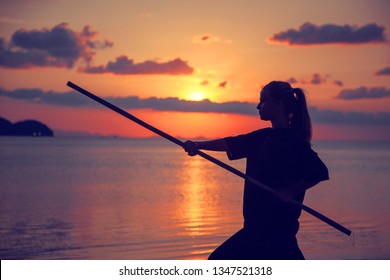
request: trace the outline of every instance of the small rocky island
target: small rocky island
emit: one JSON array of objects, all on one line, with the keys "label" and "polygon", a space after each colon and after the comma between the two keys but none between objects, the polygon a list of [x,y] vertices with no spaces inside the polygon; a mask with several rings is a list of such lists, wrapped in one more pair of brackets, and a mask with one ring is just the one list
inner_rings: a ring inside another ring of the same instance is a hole
[{"label": "small rocky island", "polygon": [[22,136],[51,137],[55,136],[52,130],[44,124],[35,120],[26,120],[13,123],[6,119],[0,117],[0,136]]}]

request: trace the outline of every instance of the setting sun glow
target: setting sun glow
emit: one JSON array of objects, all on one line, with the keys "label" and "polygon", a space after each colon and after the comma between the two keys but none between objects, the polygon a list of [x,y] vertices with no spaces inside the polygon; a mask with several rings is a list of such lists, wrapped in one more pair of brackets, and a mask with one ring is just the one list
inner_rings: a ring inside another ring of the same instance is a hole
[{"label": "setting sun glow", "polygon": [[200,101],[204,99],[205,99],[205,94],[203,92],[197,91],[193,91],[195,92],[191,92],[188,96],[188,99],[192,101]]}]

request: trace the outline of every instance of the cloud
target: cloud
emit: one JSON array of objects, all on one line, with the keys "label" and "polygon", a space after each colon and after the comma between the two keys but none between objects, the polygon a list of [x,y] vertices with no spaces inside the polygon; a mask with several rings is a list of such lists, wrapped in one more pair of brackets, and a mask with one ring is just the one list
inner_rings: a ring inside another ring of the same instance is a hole
[{"label": "cloud", "polygon": [[[327,82],[326,78],[317,73],[312,74],[312,77],[307,80],[306,79],[302,79],[300,82],[303,84],[308,84],[319,85]],[[293,81],[297,82],[294,78],[291,79],[294,79]]]},{"label": "cloud", "polygon": [[0,38],[0,67],[11,68],[21,68],[26,69],[36,67],[46,67],[73,68],[77,62],[84,62],[84,66],[78,70],[88,73],[110,73],[126,75],[135,74],[154,74],[187,75],[192,74],[194,70],[187,62],[178,58],[165,62],[147,61],[136,63],[125,55],[117,57],[115,61],[110,61],[105,65],[93,66],[93,61],[96,55],[96,51],[114,46],[112,41],[105,39],[103,40],[97,39],[99,33],[95,31],[88,25],[78,32],[70,29],[67,23],[62,23],[50,29],[30,30],[20,29],[13,34],[10,42],[6,42],[4,38]]},{"label": "cloud", "polygon": [[200,85],[205,86],[207,86],[211,85],[212,87],[224,89],[228,87],[228,83],[229,83],[228,81],[224,81],[222,82],[216,81],[210,82],[210,81],[206,79],[201,82],[200,81]]},{"label": "cloud", "polygon": [[85,26],[81,32],[74,31],[70,29],[67,23],[62,23],[50,29],[32,30],[20,29],[13,34],[10,42],[5,42],[5,38],[0,38],[0,67],[15,68],[49,67],[72,68],[78,60],[82,60],[88,62],[95,56],[95,50],[110,47],[114,44],[108,40],[101,41],[96,39],[98,33],[93,31],[90,26]]},{"label": "cloud", "polygon": [[123,75],[148,74],[157,74],[180,75],[188,75],[193,73],[194,69],[188,65],[186,61],[184,61],[179,58],[169,61],[165,62],[147,61],[139,63],[134,63],[133,59],[130,59],[126,56],[118,56],[115,61],[111,61],[104,65],[94,67],[92,66],[88,66],[84,69],[82,71],[95,74],[102,73],[110,73]]},{"label": "cloud", "polygon": [[291,77],[285,81],[291,84],[296,84],[298,82],[297,79],[293,78],[295,77]]},{"label": "cloud", "polygon": [[231,44],[232,42],[231,40],[227,39],[221,39],[220,37],[206,33],[202,34],[201,34],[193,36],[192,41],[193,43],[198,44],[207,44],[218,43]]},{"label": "cloud", "polygon": [[312,121],[316,123],[341,124],[347,124],[358,125],[362,124],[379,125],[390,125],[390,113],[385,112],[373,113],[358,112],[348,111],[348,112],[332,110],[319,110],[315,107],[311,107],[309,111]]},{"label": "cloud", "polygon": [[377,71],[377,72],[374,74],[378,76],[383,75],[390,75],[390,66],[389,66],[387,67],[386,67]]},{"label": "cloud", "polygon": [[[161,111],[201,112],[237,113],[238,114],[251,115],[256,114],[256,104],[245,102],[234,102],[216,103],[209,100],[195,101],[182,100],[180,99],[171,97],[167,98],[160,98],[154,97],[142,99],[136,96],[128,96],[126,97],[107,97],[106,100],[124,109],[151,109]],[[9,98],[25,100],[39,103],[43,103],[64,106],[82,107],[87,106],[100,106],[99,104],[73,91],[61,93],[57,93],[50,91],[45,92],[39,89],[19,89],[8,91],[0,88],[0,96],[4,96]]]},{"label": "cloud", "polygon": [[209,81],[207,80],[203,80],[204,81],[200,82],[200,85],[205,86],[209,84]]},{"label": "cloud", "polygon": [[[236,101],[220,103],[216,103],[209,100],[197,101],[193,101],[181,100],[177,98],[158,98],[154,97],[143,99],[136,96],[128,96],[126,97],[107,97],[106,100],[124,109],[150,109],[158,111],[200,112],[207,113],[224,113],[228,114],[232,113],[236,114],[256,116],[258,113],[256,109],[256,103],[240,102]],[[61,93],[49,91],[43,91],[39,89],[18,89],[11,91],[5,90],[0,88],[0,97],[4,96],[9,98],[25,100],[38,103],[43,103],[61,106],[84,107],[100,107],[102,106],[80,94],[73,91]],[[373,114],[362,112],[347,112],[332,110],[319,110],[315,107],[311,107],[309,110],[313,122],[318,123],[345,124],[373,124],[390,125],[390,113],[385,112]]]},{"label": "cloud", "polygon": [[228,81],[224,81],[224,82],[219,83],[218,87],[221,88],[226,88]]},{"label": "cloud", "polygon": [[88,100],[82,96],[74,94],[74,91],[69,92],[59,93],[51,91],[43,91],[37,88],[25,89],[18,89],[10,91],[5,90],[0,88],[0,96],[4,96],[10,98],[22,100],[32,101],[32,102],[49,104],[63,106],[81,107],[85,106],[94,105],[92,100]]},{"label": "cloud", "polygon": [[[305,84],[320,85],[328,82],[329,78],[330,80],[330,75],[326,75],[324,76],[318,73],[313,73],[311,78],[305,79],[301,79],[300,82],[301,84]],[[333,83],[333,85],[335,85],[339,87],[341,87],[343,86],[343,82],[340,80],[334,80]],[[291,84],[298,83],[298,81],[296,78],[292,77],[286,81],[290,83]]]},{"label": "cloud", "polygon": [[383,87],[365,88],[367,87],[360,87],[356,89],[346,89],[341,91],[336,97],[338,99],[346,100],[365,99],[376,99],[390,97],[390,89],[387,89]]},{"label": "cloud", "polygon": [[325,44],[339,43],[344,44],[379,43],[387,42],[384,32],[385,28],[374,23],[369,24],[359,27],[352,25],[343,25],[343,26],[334,24],[316,25],[308,22],[303,24],[297,29],[290,29],[274,34],[269,40],[275,42],[287,43],[291,45],[302,45]]},{"label": "cloud", "polygon": [[320,76],[320,74],[316,73],[315,73],[310,81],[311,84],[315,84],[316,85],[321,84],[326,82],[326,79]]}]

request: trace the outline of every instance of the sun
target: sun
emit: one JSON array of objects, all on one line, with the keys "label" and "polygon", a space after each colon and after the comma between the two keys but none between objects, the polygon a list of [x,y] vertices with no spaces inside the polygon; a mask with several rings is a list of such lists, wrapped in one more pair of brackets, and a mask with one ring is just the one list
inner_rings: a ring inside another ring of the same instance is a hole
[{"label": "sun", "polygon": [[197,91],[193,91],[195,92],[191,92],[188,96],[188,99],[192,101],[200,101],[205,99],[205,94],[203,92]]}]

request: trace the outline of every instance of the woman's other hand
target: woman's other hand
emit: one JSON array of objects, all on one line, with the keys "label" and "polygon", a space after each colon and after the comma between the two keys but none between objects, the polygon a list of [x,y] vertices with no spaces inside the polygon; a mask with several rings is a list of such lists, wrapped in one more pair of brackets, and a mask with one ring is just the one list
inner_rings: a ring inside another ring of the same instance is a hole
[{"label": "woman's other hand", "polygon": [[195,156],[198,152],[199,148],[198,150],[198,144],[197,146],[196,142],[190,141],[186,141],[183,146],[183,147],[185,151],[186,152],[187,152],[189,156]]}]

